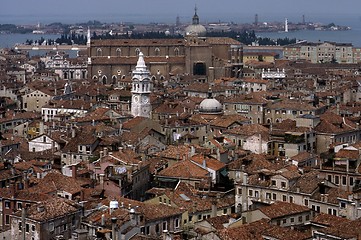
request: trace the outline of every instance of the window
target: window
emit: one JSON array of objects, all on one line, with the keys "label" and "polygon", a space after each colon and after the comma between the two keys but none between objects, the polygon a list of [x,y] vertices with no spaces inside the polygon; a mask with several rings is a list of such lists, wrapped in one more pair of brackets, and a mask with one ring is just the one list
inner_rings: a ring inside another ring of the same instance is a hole
[{"label": "window", "polygon": [[17,209],[20,209],[18,210],[22,209],[22,203],[17,203]]},{"label": "window", "polygon": [[255,191],[255,197],[258,198],[259,198],[259,192],[257,191]]},{"label": "window", "polygon": [[117,48],[116,51],[116,56],[119,57],[121,56],[121,49]]},{"label": "window", "polygon": [[202,215],[200,215],[202,214],[198,215],[198,220],[201,220],[202,219]]},{"label": "window", "polygon": [[309,200],[308,199],[304,199],[304,205],[307,206],[308,206],[309,202]]},{"label": "window", "polygon": [[335,184],[337,184],[338,186],[339,182],[339,176],[335,176]]},{"label": "window", "polygon": [[238,188],[238,195],[242,195],[242,188]]},{"label": "window", "polygon": [[271,183],[272,186],[276,186],[276,180],[272,180]]},{"label": "window", "polygon": [[283,224],[286,224],[287,220],[288,219],[283,219]]},{"label": "window", "polygon": [[227,209],[223,209],[223,214],[227,214]]},{"label": "window", "polygon": [[294,223],[294,218],[290,218],[290,222],[293,223]]},{"label": "window", "polygon": [[249,196],[253,196],[253,190],[250,189],[249,192]]},{"label": "window", "polygon": [[10,224],[10,216],[9,215],[5,215],[5,224],[8,224],[6,225]]},{"label": "window", "polygon": [[276,194],[274,192],[272,195],[272,199],[275,200],[276,200]]},{"label": "window", "polygon": [[281,183],[281,187],[284,188],[286,188],[286,182],[282,181]]},{"label": "window", "polygon": [[167,230],[167,222],[163,222],[163,230]]},{"label": "window", "polygon": [[10,201],[5,201],[5,208],[8,209],[10,208]]},{"label": "window", "polygon": [[331,215],[332,215],[332,209],[330,208],[328,208],[328,214]]},{"label": "window", "polygon": [[344,202],[340,202],[340,208],[345,208],[346,207],[346,203]]},{"label": "window", "polygon": [[308,215],[306,215],[306,219],[305,217],[306,221],[308,221],[310,220],[310,216]]},{"label": "window", "polygon": [[298,218],[298,222],[302,222],[302,216],[299,216]]},{"label": "window", "polygon": [[271,193],[266,193],[266,199],[269,200],[271,199]]},{"label": "window", "polygon": [[318,212],[319,214],[320,210],[320,206],[316,206],[316,212]]},{"label": "window", "polygon": [[159,224],[156,224],[156,233],[160,234],[158,233],[160,233],[160,229]]},{"label": "window", "polygon": [[50,232],[54,231],[54,224],[55,223],[51,222],[49,224],[49,230]]},{"label": "window", "polygon": [[25,229],[25,230],[28,234],[30,230],[30,228],[29,224],[24,225],[26,226]]},{"label": "window", "polygon": [[349,181],[351,182],[349,183],[351,187],[352,186],[354,185],[354,178],[352,177],[350,177]]},{"label": "window", "polygon": [[292,203],[293,203],[293,196],[289,196],[289,202]]},{"label": "window", "polygon": [[18,227],[19,231],[22,231],[22,223],[23,222],[19,221],[19,226],[18,224],[19,229]]},{"label": "window", "polygon": [[287,201],[287,197],[288,196],[284,195],[283,194],[282,199],[284,202]]},{"label": "window", "polygon": [[135,50],[135,54],[138,56],[140,52],[140,49],[138,48]]},{"label": "window", "polygon": [[179,228],[179,224],[180,222],[178,218],[176,218],[175,221],[175,228]]},{"label": "window", "polygon": [[327,175],[327,180],[330,182],[332,182],[332,175]]},{"label": "window", "polygon": [[347,181],[346,176],[342,176],[342,185],[346,185],[347,183]]},{"label": "window", "polygon": [[97,50],[97,56],[102,56],[102,51],[99,47]]},{"label": "window", "polygon": [[160,55],[160,50],[161,49],[157,48],[155,50],[155,55],[158,56]]}]

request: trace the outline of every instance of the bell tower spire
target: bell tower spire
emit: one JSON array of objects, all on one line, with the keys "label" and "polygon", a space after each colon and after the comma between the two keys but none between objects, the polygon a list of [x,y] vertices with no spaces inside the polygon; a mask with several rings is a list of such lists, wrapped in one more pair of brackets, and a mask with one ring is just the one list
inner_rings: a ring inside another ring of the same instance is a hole
[{"label": "bell tower spire", "polygon": [[144,56],[142,52],[140,52],[136,67],[133,71],[132,84],[132,93],[131,114],[135,117],[140,116],[150,118],[151,116],[151,112],[150,95],[152,88],[152,83],[150,77],[150,73],[145,65]]}]

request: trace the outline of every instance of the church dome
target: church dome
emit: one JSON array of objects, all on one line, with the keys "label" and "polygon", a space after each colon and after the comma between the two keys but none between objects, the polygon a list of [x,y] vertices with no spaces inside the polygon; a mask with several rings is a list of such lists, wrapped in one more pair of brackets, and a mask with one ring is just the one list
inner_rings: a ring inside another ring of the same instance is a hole
[{"label": "church dome", "polygon": [[206,35],[206,29],[203,25],[199,24],[199,18],[197,14],[197,8],[195,8],[195,13],[192,19],[192,24],[186,27],[185,30],[185,35],[187,36],[189,35],[204,36]]},{"label": "church dome", "polygon": [[199,108],[199,112],[205,114],[219,114],[223,112],[223,107],[221,103],[217,100],[213,98],[207,98],[209,99],[205,99],[200,103]]},{"label": "church dome", "polygon": [[194,25],[193,24],[186,27],[185,32],[186,36],[190,35],[205,36],[206,34],[206,28],[202,25],[200,24]]}]

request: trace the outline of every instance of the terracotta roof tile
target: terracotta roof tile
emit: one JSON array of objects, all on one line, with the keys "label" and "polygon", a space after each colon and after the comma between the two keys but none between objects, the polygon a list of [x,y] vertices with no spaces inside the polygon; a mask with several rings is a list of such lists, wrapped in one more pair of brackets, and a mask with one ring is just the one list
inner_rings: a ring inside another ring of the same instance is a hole
[{"label": "terracotta roof tile", "polygon": [[277,201],[276,202],[268,206],[263,207],[259,208],[259,210],[271,219],[273,219],[291,215],[295,214],[299,214],[305,212],[312,211],[307,207],[303,206],[292,203]]},{"label": "terracotta roof tile", "polygon": [[200,167],[193,163],[189,160],[183,160],[179,162],[178,162],[171,166],[161,171],[158,175],[158,176],[165,177],[180,178],[187,179],[208,179],[209,177],[209,172],[201,167]]}]

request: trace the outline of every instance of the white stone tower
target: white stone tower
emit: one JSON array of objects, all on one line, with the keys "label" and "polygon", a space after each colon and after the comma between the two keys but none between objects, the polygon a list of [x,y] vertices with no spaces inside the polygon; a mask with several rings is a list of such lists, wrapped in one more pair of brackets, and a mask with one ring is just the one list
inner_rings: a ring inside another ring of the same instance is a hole
[{"label": "white stone tower", "polygon": [[93,62],[91,62],[90,52],[91,40],[91,36],[90,29],[88,26],[87,35],[87,41],[88,55],[89,53],[88,58],[88,63],[89,65]]},{"label": "white stone tower", "polygon": [[285,32],[288,32],[288,20],[289,19],[285,18]]},{"label": "white stone tower", "polygon": [[152,83],[150,77],[150,73],[147,69],[143,56],[143,52],[140,52],[138,61],[135,70],[133,70],[132,85],[132,93],[131,114],[135,117],[140,116],[150,118],[151,116],[151,110],[152,110],[150,102],[150,95],[152,88]]}]

